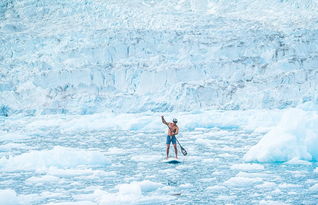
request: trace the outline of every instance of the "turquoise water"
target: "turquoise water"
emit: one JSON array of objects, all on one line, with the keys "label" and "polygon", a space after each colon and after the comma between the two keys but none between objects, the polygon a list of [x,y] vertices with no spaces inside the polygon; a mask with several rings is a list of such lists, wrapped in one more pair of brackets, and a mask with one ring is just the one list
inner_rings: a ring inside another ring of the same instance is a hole
[{"label": "turquoise water", "polygon": [[[27,133],[19,136],[6,137],[0,141],[1,170],[0,175],[0,190],[9,189],[14,190],[21,204],[42,204],[66,202],[83,202],[95,204],[261,204],[283,203],[288,204],[318,204],[318,195],[312,187],[318,183],[318,173],[314,171],[318,164],[312,162],[296,164],[278,163],[253,164],[244,162],[242,158],[249,148],[257,143],[264,133],[253,133],[249,131],[236,128],[230,129],[222,128],[201,129],[185,132],[178,138],[183,147],[187,150],[188,156],[184,157],[179,153],[182,164],[169,164],[161,162],[165,156],[165,132],[117,131],[83,131],[68,133],[61,133],[58,128],[50,128]],[[9,130],[1,131],[8,136]],[[171,147],[171,157],[175,153]]]}]

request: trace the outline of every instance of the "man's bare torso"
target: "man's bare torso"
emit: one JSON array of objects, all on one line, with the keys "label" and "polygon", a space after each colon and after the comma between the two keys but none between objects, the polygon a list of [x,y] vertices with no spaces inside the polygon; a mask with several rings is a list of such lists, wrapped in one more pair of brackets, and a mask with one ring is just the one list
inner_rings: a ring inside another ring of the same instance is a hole
[{"label": "man's bare torso", "polygon": [[176,135],[174,133],[177,131],[178,127],[178,126],[173,123],[168,123],[169,128],[168,131],[168,135],[171,136]]}]

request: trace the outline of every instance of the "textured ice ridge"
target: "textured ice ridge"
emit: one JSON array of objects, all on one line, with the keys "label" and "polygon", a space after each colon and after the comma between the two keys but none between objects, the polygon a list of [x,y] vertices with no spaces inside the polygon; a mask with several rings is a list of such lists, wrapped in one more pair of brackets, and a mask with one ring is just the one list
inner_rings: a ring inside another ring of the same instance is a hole
[{"label": "textured ice ridge", "polygon": [[195,1],[136,1],[74,1],[22,0],[18,1],[11,0],[0,2],[0,116],[22,111],[30,114],[63,113],[80,113],[85,114],[103,111],[128,112],[161,111],[184,111],[206,109],[229,109],[280,108],[291,107],[307,101],[317,102],[318,57],[317,4],[313,1],[275,1],[257,1],[245,0],[232,2],[207,0]]}]

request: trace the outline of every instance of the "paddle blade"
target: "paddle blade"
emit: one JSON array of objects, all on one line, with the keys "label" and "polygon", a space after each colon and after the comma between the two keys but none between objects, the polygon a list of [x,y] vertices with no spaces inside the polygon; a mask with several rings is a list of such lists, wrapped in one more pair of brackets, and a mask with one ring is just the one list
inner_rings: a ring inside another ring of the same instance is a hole
[{"label": "paddle blade", "polygon": [[183,147],[179,146],[181,147],[181,151],[184,156],[188,155],[187,154],[187,152]]}]

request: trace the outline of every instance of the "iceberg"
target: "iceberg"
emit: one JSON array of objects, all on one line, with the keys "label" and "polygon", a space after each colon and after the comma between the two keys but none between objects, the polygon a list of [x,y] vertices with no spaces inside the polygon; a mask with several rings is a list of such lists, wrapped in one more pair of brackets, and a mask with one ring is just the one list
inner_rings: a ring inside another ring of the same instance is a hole
[{"label": "iceberg", "polygon": [[4,190],[0,190],[0,203],[3,204],[12,205],[16,205],[21,204],[17,195],[15,191],[10,189],[6,189]]},{"label": "iceberg", "polygon": [[313,161],[318,161],[318,129],[317,125],[318,121],[318,115],[317,111],[306,111],[294,108],[296,109],[287,109],[284,113],[279,123],[270,131],[254,146],[244,155],[244,160],[251,162],[253,161],[258,162],[284,162],[289,161],[293,162],[298,160]]},{"label": "iceberg", "polygon": [[57,146],[50,150],[32,151],[15,156],[9,157],[10,158],[2,157],[0,159],[1,164],[0,166],[0,170],[46,170],[52,167],[61,168],[68,168],[77,167],[83,165],[90,165],[94,167],[105,166],[105,164],[109,164],[109,161],[105,158],[104,154],[96,151],[89,151],[72,148],[68,148],[59,146]]}]

